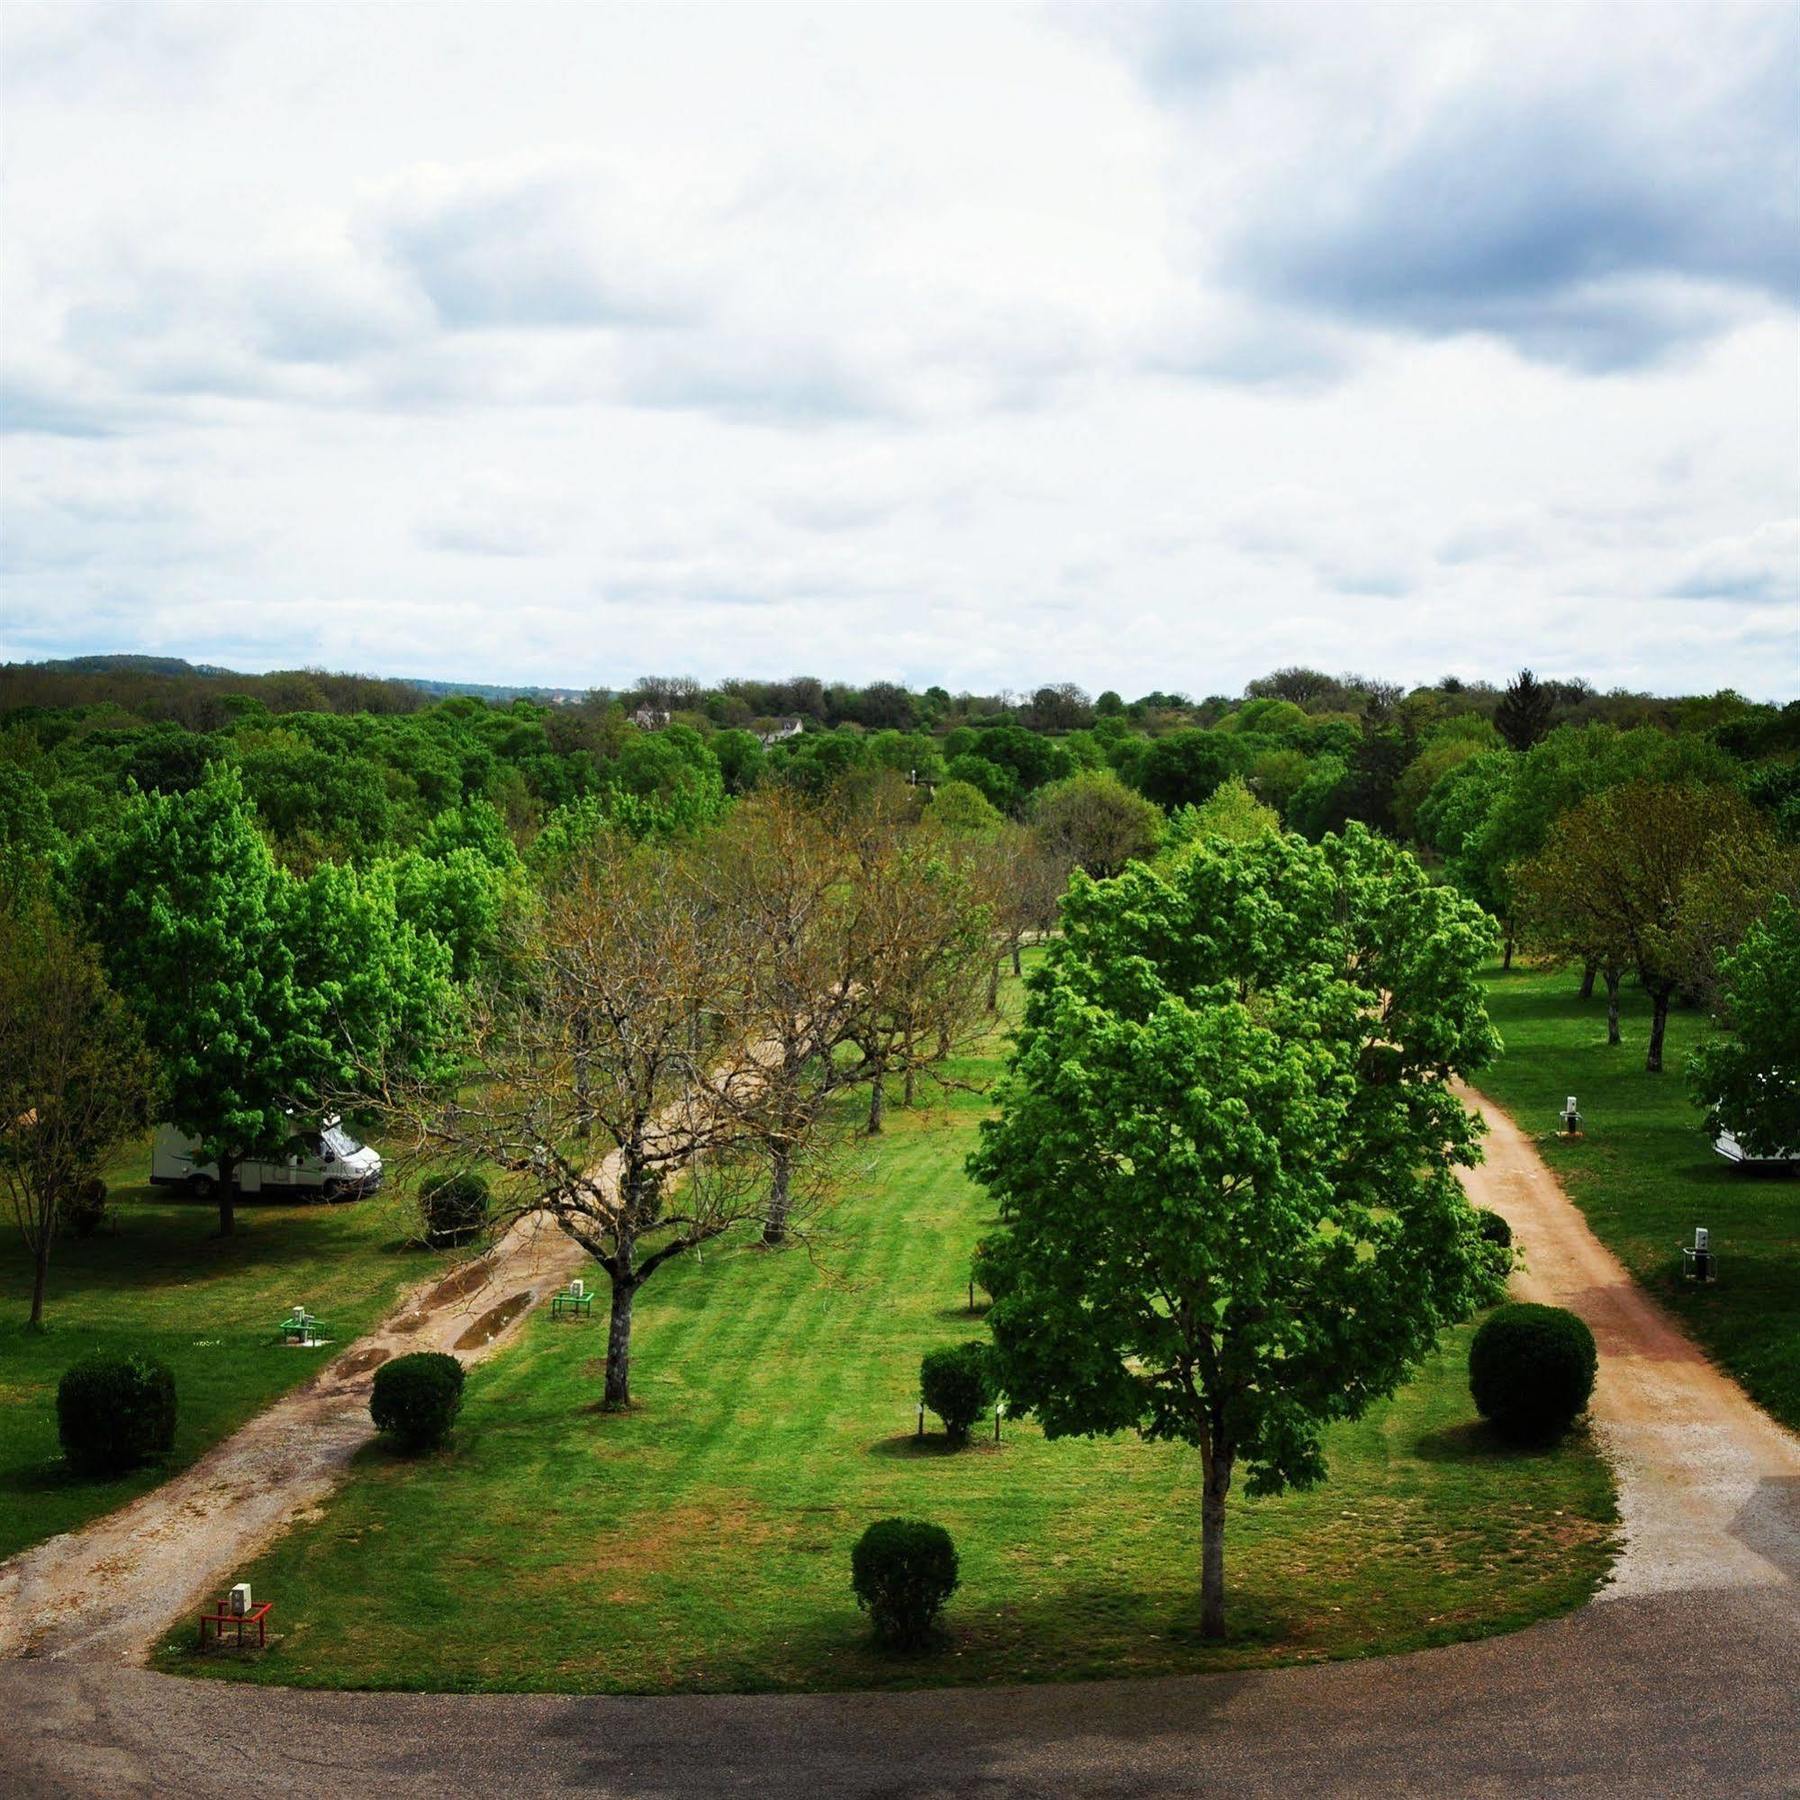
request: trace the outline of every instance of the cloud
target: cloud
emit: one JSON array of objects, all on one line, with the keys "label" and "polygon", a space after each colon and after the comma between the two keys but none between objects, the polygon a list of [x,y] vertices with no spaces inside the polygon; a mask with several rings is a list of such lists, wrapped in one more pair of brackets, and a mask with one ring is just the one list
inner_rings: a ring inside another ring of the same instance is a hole
[{"label": "cloud", "polygon": [[1800,520],[1765,523],[1746,535],[1717,539],[1704,545],[1689,558],[1673,582],[1661,590],[1665,597],[1745,603],[1784,602],[1791,607],[1800,607]]},{"label": "cloud", "polygon": [[[1396,14],[1349,9],[1286,9],[1289,54],[1273,93],[1264,60],[1225,57],[1220,78],[1245,83],[1235,106],[1206,90],[1196,99],[1183,72],[1195,59],[1182,31],[1141,34],[1133,50],[1145,85],[1190,126],[1195,147],[1215,148],[1224,124],[1261,131],[1265,153],[1251,155],[1234,201],[1204,186],[1205,216],[1195,222],[1218,276],[1259,303],[1304,310],[1365,329],[1437,337],[1473,332],[1504,339],[1524,356],[1597,374],[1635,368],[1730,329],[1751,311],[1800,300],[1800,135],[1793,127],[1800,80],[1800,14],[1789,7],[1674,13],[1635,8],[1628,37],[1616,9],[1562,8],[1490,13],[1462,8],[1442,31],[1403,36]],[[1350,75],[1323,64],[1348,38]]]},{"label": "cloud", "polygon": [[589,161],[550,161],[518,167],[454,170],[436,166],[418,170],[393,189],[362,228],[369,242],[410,276],[447,329],[590,328],[670,323],[694,316],[698,301],[685,257],[676,252],[681,226],[701,223],[677,217],[654,227],[634,204],[628,180]]}]

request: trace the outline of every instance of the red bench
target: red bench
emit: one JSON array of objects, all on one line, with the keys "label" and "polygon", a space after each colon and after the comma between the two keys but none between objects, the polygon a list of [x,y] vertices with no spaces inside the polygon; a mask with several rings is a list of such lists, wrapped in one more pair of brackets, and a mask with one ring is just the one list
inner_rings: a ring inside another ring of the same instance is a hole
[{"label": "red bench", "polygon": [[207,1638],[207,1627],[210,1622],[215,1628],[215,1641],[222,1642],[224,1626],[235,1623],[237,1630],[236,1645],[241,1648],[244,1643],[244,1627],[254,1623],[258,1634],[258,1648],[266,1647],[266,1618],[272,1607],[272,1602],[257,1603],[244,1613],[235,1613],[229,1610],[229,1601],[220,1601],[214,1611],[201,1613],[199,1621],[199,1642],[203,1648]]}]

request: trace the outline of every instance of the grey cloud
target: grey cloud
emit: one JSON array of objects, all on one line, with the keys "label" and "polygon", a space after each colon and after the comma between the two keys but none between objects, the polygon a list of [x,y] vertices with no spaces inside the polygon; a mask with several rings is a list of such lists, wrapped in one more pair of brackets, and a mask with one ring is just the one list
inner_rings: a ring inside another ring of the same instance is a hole
[{"label": "grey cloud", "polygon": [[1800,521],[1769,522],[1743,537],[1720,539],[1702,547],[1688,561],[1676,578],[1660,591],[1664,597],[1750,604],[1779,603],[1800,607]]},{"label": "grey cloud", "polygon": [[615,192],[594,172],[547,170],[483,178],[419,183],[394,198],[368,229],[371,240],[418,284],[444,325],[454,329],[521,327],[587,328],[666,322],[690,316],[694,305],[677,275],[638,234],[624,229]]},{"label": "grey cloud", "polygon": [[[1528,32],[1517,59],[1482,58],[1466,76],[1394,111],[1407,125],[1357,111],[1343,92],[1326,100],[1312,147],[1254,192],[1220,246],[1219,270],[1250,295],[1368,327],[1434,337],[1474,331],[1500,337],[1531,358],[1596,372],[1630,369],[1731,326],[1742,312],[1741,295],[1790,304],[1800,297],[1800,149],[1794,106],[1800,87],[1800,12],[1789,9],[1707,14],[1685,41],[1686,54],[1641,55],[1617,41],[1632,19],[1618,8],[1557,15],[1584,28],[1576,47],[1530,40],[1530,14],[1504,16],[1487,48],[1503,52],[1514,29]],[[1181,105],[1180,84],[1152,57],[1144,79],[1172,105]]]}]

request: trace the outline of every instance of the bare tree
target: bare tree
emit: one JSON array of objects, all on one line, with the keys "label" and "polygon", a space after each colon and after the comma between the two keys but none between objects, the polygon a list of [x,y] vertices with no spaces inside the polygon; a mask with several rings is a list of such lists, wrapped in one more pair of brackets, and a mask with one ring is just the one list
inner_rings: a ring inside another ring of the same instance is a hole
[{"label": "bare tree", "polygon": [[[515,958],[508,986],[481,994],[469,1008],[464,1083],[453,1098],[389,1089],[389,1106],[411,1120],[417,1149],[439,1161],[500,1171],[499,1228],[533,1214],[547,1217],[594,1258],[610,1280],[611,1300],[604,1401],[608,1411],[628,1407],[633,1308],[639,1289],[668,1261],[766,1215],[766,1200],[741,1176],[746,1116],[756,1105],[762,1074],[747,1012],[742,930],[720,911],[687,854],[601,841],[547,896]],[[613,1153],[596,1162],[596,1140],[610,1143]]]},{"label": "bare tree", "polygon": [[96,954],[63,924],[46,903],[0,915],[0,1184],[34,1264],[29,1325],[41,1329],[51,1251],[61,1214],[83,1184],[96,1178],[107,1156],[147,1119],[153,1070],[137,1024],[107,985]]},{"label": "bare tree", "polygon": [[742,802],[709,847],[706,878],[712,902],[738,935],[746,1035],[757,1043],[761,1080],[753,1105],[740,1109],[738,1126],[761,1143],[768,1162],[769,1195],[763,1236],[771,1248],[784,1241],[790,1221],[794,1167],[822,1118],[830,1095],[862,1077],[859,1069],[838,1054],[854,1041],[860,993],[875,946],[863,931],[864,878],[851,835],[823,809],[784,789],[768,789]]},{"label": "bare tree", "polygon": [[977,868],[969,850],[916,831],[893,840],[866,872],[863,908],[865,940],[871,952],[865,959],[852,1035],[864,1056],[860,1074],[871,1084],[867,1131],[872,1136],[882,1130],[888,1077],[902,1076],[904,1105],[913,1105],[918,1075],[937,1071],[985,1025],[980,1000],[991,961],[991,910],[979,895]]},{"label": "bare tree", "polygon": [[1022,948],[1027,939],[1055,929],[1059,907],[1073,864],[1031,828],[1010,824],[979,845],[979,892],[990,911],[994,947],[986,998],[989,1012],[997,1009],[1002,960],[1009,957],[1014,977],[1022,974]]}]

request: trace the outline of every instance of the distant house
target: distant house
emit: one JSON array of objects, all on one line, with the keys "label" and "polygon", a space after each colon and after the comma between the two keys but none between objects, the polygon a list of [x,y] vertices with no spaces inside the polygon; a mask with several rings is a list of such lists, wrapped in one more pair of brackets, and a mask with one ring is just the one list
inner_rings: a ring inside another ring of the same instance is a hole
[{"label": "distant house", "polygon": [[655,730],[668,726],[671,717],[667,710],[654,707],[647,704],[639,707],[629,715],[630,723],[642,730]]},{"label": "distant house", "polygon": [[805,728],[805,721],[799,717],[788,717],[775,720],[772,724],[758,733],[760,743],[764,748],[802,734]]}]

